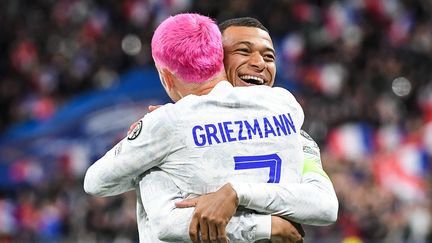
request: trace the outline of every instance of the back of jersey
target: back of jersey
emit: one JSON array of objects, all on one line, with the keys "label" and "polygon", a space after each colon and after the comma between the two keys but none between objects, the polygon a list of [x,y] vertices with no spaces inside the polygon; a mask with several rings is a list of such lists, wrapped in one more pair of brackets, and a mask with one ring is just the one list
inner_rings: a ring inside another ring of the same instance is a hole
[{"label": "back of jersey", "polygon": [[228,82],[220,82],[209,95],[201,96],[187,96],[169,109],[169,115],[175,124],[175,144],[172,145],[171,152],[164,160],[161,169],[169,173],[181,190],[188,194],[202,194],[215,191],[221,186],[230,181],[274,183],[280,183],[299,182],[303,163],[303,157],[300,132],[304,117],[302,109],[290,92],[280,88],[271,88],[266,86],[240,87],[233,88]]}]

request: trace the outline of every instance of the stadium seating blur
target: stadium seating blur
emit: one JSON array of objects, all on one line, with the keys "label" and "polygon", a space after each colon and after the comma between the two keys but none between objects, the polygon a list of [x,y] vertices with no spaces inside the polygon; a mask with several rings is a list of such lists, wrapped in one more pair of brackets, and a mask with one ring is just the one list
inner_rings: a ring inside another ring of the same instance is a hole
[{"label": "stadium seating blur", "polygon": [[29,1],[4,1],[0,10],[0,109],[0,242],[138,242],[135,209],[135,194],[131,192],[116,197],[100,198],[87,196],[82,189],[83,176],[87,167],[126,134],[129,125],[146,113],[148,105],[169,102],[159,82],[150,54],[150,40],[154,29],[162,19],[179,12],[196,12],[211,16],[218,21],[244,16],[256,17],[270,30],[277,52],[277,85],[290,89],[303,106],[306,118],[303,128],[319,143],[324,168],[333,181],[340,203],[338,223],[324,227],[306,227],[306,242],[404,242],[417,243],[432,242],[431,166],[432,146],[432,2],[425,0],[335,0],[331,1],[293,0],[268,1],[248,0],[177,0],[165,1],[131,0],[120,1],[110,0],[41,0]]}]

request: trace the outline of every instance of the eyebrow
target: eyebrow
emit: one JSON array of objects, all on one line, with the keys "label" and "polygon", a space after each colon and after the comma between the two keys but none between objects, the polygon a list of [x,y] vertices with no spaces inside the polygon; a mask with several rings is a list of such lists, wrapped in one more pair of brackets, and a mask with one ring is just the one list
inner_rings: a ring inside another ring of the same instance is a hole
[{"label": "eyebrow", "polygon": [[[249,41],[241,41],[237,43],[236,44],[236,45],[243,44],[247,45],[248,46],[252,46],[255,44]],[[265,51],[269,51],[273,53],[273,55],[277,55],[276,54],[274,49],[269,47],[265,47]]]}]

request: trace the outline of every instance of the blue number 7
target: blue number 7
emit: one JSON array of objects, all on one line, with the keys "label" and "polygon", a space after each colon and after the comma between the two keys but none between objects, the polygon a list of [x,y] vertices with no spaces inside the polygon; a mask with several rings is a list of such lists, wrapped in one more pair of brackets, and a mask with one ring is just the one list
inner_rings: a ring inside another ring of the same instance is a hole
[{"label": "blue number 7", "polygon": [[270,155],[247,156],[235,156],[234,158],[235,166],[235,170],[254,169],[261,168],[265,168],[269,167],[270,169],[269,175],[269,179],[266,183],[279,183],[280,179],[282,159],[276,154],[268,154]]}]

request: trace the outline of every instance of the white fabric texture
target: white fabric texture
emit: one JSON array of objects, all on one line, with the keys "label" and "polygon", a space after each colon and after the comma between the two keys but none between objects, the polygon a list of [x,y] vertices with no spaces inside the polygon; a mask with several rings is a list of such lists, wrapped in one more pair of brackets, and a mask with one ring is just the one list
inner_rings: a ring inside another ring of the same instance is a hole
[{"label": "white fabric texture", "polygon": [[[175,201],[215,191],[227,182],[231,182],[238,195],[242,206],[267,214],[277,214],[302,223],[325,224],[334,219],[334,206],[338,203],[331,183],[327,178],[316,173],[305,173],[306,179],[302,179],[304,140],[300,133],[304,117],[302,109],[291,93],[283,89],[263,86],[233,88],[228,82],[221,82],[207,96],[187,96],[175,104],[165,105],[142,118],[142,126],[137,137],[132,140],[125,138],[88,169],[84,182],[84,189],[90,194],[102,196],[116,195],[137,188],[139,199],[137,203],[137,216],[141,242],[155,242],[159,240],[176,242],[189,241],[188,228],[193,209],[177,209],[173,206]],[[240,211],[231,221],[227,228],[231,242],[252,242],[259,239],[270,237],[270,216]],[[321,196],[332,206],[327,212],[321,205]],[[299,187],[302,180],[310,186]],[[161,171],[149,172],[150,168],[157,168]]]}]

